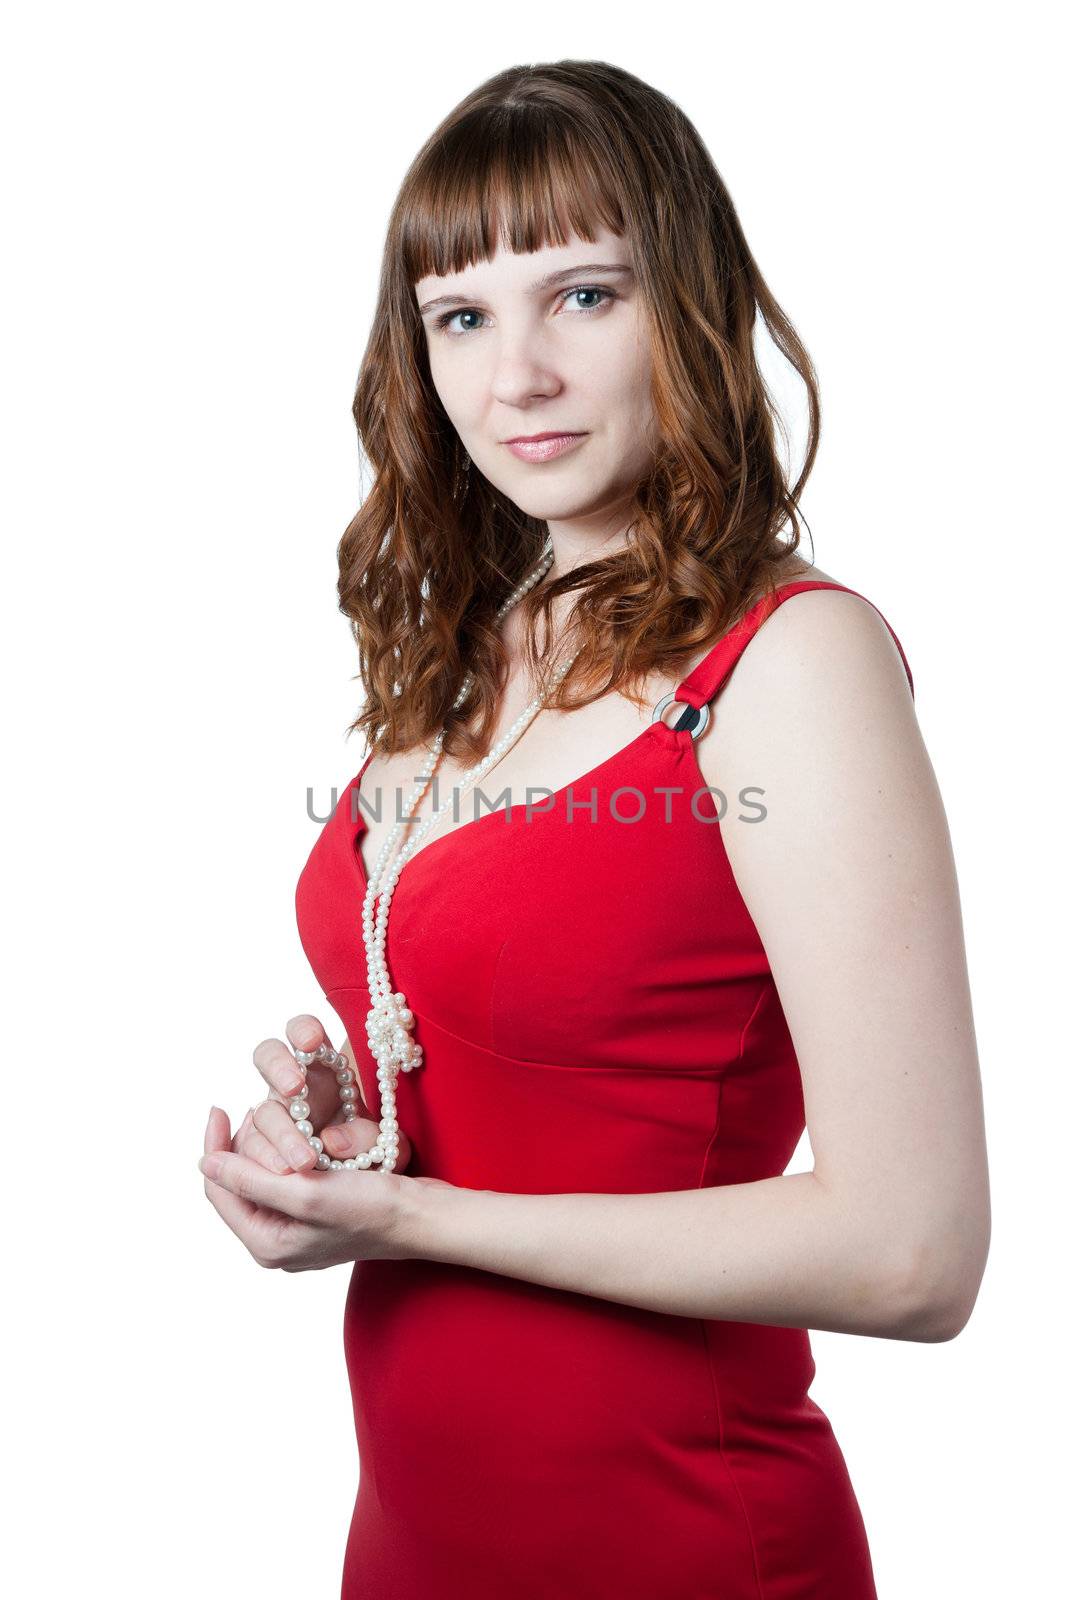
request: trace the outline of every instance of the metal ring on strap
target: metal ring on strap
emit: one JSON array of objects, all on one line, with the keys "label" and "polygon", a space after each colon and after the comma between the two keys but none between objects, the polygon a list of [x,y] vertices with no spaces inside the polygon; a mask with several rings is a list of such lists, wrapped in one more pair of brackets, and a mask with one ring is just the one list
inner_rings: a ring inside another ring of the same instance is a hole
[{"label": "metal ring on strap", "polygon": [[[710,710],[708,702],[697,709],[686,702],[676,701],[674,694],[667,694],[657,703],[652,716],[652,722],[663,720],[663,715],[667,707],[673,703],[684,704],[685,712],[673,727],[676,732],[690,728],[693,740],[698,738],[705,730],[709,721]],[[690,720],[693,716],[697,719],[693,724]]]}]

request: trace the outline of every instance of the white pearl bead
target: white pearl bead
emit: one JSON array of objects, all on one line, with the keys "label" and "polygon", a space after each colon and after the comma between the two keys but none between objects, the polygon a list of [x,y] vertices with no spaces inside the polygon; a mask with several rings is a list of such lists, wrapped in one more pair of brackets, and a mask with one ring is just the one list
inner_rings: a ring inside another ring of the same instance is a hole
[{"label": "white pearl bead", "polygon": [[340,1160],[332,1159],[329,1164],[332,1170],[343,1170],[343,1164]]},{"label": "white pearl bead", "polygon": [[[430,742],[428,768],[415,783],[403,815],[392,825],[368,878],[361,916],[371,1005],[365,1021],[368,1051],[377,1065],[376,1076],[380,1091],[381,1117],[379,1137],[372,1149],[355,1158],[356,1165],[369,1166],[379,1161],[384,1170],[394,1171],[398,1157],[399,1124],[396,1115],[395,1087],[400,1071],[410,1072],[424,1061],[423,1048],[409,1037],[417,1021],[402,992],[392,991],[385,953],[390,906],[401,870],[445,813],[445,807],[414,820],[422,798],[428,792],[442,756],[446,733],[441,727]],[[576,657],[569,658],[555,670],[543,694],[537,695],[456,788],[456,798],[498,762],[542,708],[546,694],[565,676]],[[498,622],[541,581],[553,561],[553,542],[548,538],[534,568],[515,586],[495,614]],[[355,1119],[355,1091],[345,1094],[352,1077],[342,1072],[348,1062],[340,1056],[338,1082],[345,1120]],[[473,683],[473,672],[467,672],[453,704],[455,710],[465,702]],[[393,855],[393,846],[408,825],[409,834]]]},{"label": "white pearl bead", "polygon": [[349,1158],[344,1160],[342,1164],[344,1168],[354,1170],[357,1166],[357,1160],[354,1158]]},{"label": "white pearl bead", "polygon": [[296,1122],[296,1127],[299,1132],[309,1137],[314,1133],[313,1125],[308,1119],[302,1119]]},{"label": "white pearl bead", "polygon": [[323,1152],[318,1155],[315,1167],[319,1170],[329,1170],[332,1164],[328,1155]]},{"label": "white pearl bead", "polygon": [[313,1129],[312,1133],[309,1137],[309,1143],[317,1152],[321,1153],[324,1147],[321,1139],[313,1135]]}]

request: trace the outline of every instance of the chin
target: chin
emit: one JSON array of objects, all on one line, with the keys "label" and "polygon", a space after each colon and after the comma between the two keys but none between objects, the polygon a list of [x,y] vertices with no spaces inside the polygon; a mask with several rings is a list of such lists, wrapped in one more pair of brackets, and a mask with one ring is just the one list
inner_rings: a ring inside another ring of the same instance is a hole
[{"label": "chin", "polygon": [[559,522],[588,515],[595,509],[596,500],[588,494],[586,486],[580,494],[564,495],[557,490],[538,494],[527,492],[513,493],[501,486],[501,490],[526,516],[544,521]]}]

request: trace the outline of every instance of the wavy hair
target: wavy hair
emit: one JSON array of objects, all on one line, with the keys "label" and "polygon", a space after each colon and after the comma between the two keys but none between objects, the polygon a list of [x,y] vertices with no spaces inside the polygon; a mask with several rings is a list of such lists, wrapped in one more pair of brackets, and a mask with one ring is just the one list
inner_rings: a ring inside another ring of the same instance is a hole
[{"label": "wavy hair", "polygon": [[[549,530],[494,488],[472,463],[462,473],[464,447],[435,393],[414,286],[424,275],[446,275],[493,256],[501,240],[517,254],[596,235],[603,225],[630,243],[635,287],[649,331],[652,401],[660,432],[651,467],[635,489],[626,548],[542,583],[527,596],[522,651],[532,680],[541,689],[562,653],[553,637],[552,603],[574,593],[564,635],[575,664],[544,704],[571,710],[616,689],[629,697],[650,671],[679,671],[732,625],[758,597],[777,588],[776,570],[799,545],[798,500],[813,465],[821,426],[817,382],[810,358],[752,258],[731,198],[696,129],[675,103],[634,75],[605,61],[564,61],[505,69],[472,91],[430,135],[404,178],[388,223],[376,310],[351,409],[374,482],[339,544],[338,600],[356,639],[365,703],[347,732],[360,729],[384,755],[422,745],[443,727],[445,752],[472,764],[489,750],[507,656],[494,619],[500,605],[540,556]],[[758,312],[772,339],[805,384],[809,411],[806,457],[794,488],[776,454],[774,423],[787,432],[755,360],[754,338]],[[468,670],[473,682],[460,708],[451,709]],[[532,647],[542,617],[545,643],[539,660]]]}]

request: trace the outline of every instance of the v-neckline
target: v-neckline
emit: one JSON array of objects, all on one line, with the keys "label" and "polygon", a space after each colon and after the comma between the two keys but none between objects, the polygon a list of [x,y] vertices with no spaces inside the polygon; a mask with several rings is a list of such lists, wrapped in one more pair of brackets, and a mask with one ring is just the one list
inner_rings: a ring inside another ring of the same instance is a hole
[{"label": "v-neckline", "polygon": [[[553,791],[556,795],[585,785],[604,770],[627,755],[659,730],[675,747],[679,738],[682,754],[686,751],[695,764],[698,777],[702,776],[694,751],[694,740],[688,730],[679,730],[660,719],[651,722],[623,746],[592,768]],[[358,876],[364,891],[368,888],[369,878],[361,847],[361,839],[367,825],[359,801],[363,776],[373,756],[371,751],[348,791],[349,808],[354,801],[357,813],[349,843]],[[426,842],[406,862],[398,880],[400,884],[423,855],[443,847],[468,828],[476,827],[508,816],[507,807],[471,819]],[[721,635],[682,680],[681,687],[689,684],[752,612],[769,597],[763,595],[751,605],[741,618]],[[847,589],[834,580],[794,578],[783,584],[776,594],[776,606],[793,593],[812,588]],[[553,808],[541,811],[534,810],[526,819],[530,822],[553,813]]]},{"label": "v-neckline", "polygon": [[[689,730],[677,730],[660,719],[650,723],[624,745],[591,768],[552,791],[556,796],[582,787],[604,770],[625,757],[650,737],[665,735],[672,744],[679,740],[681,752],[688,751],[694,760],[694,741]],[[360,843],[367,825],[359,800],[363,777],[372,757],[372,751],[348,790],[349,818],[353,806],[357,812],[350,838],[350,849],[364,893],[368,887],[369,878]],[[400,875],[399,884],[414,869],[417,862],[425,855],[444,846],[468,829],[507,817],[507,807],[501,807],[453,827],[435,839],[429,838],[405,863]],[[526,820],[531,823],[539,817],[553,814],[553,807],[541,810],[533,809]]]}]

